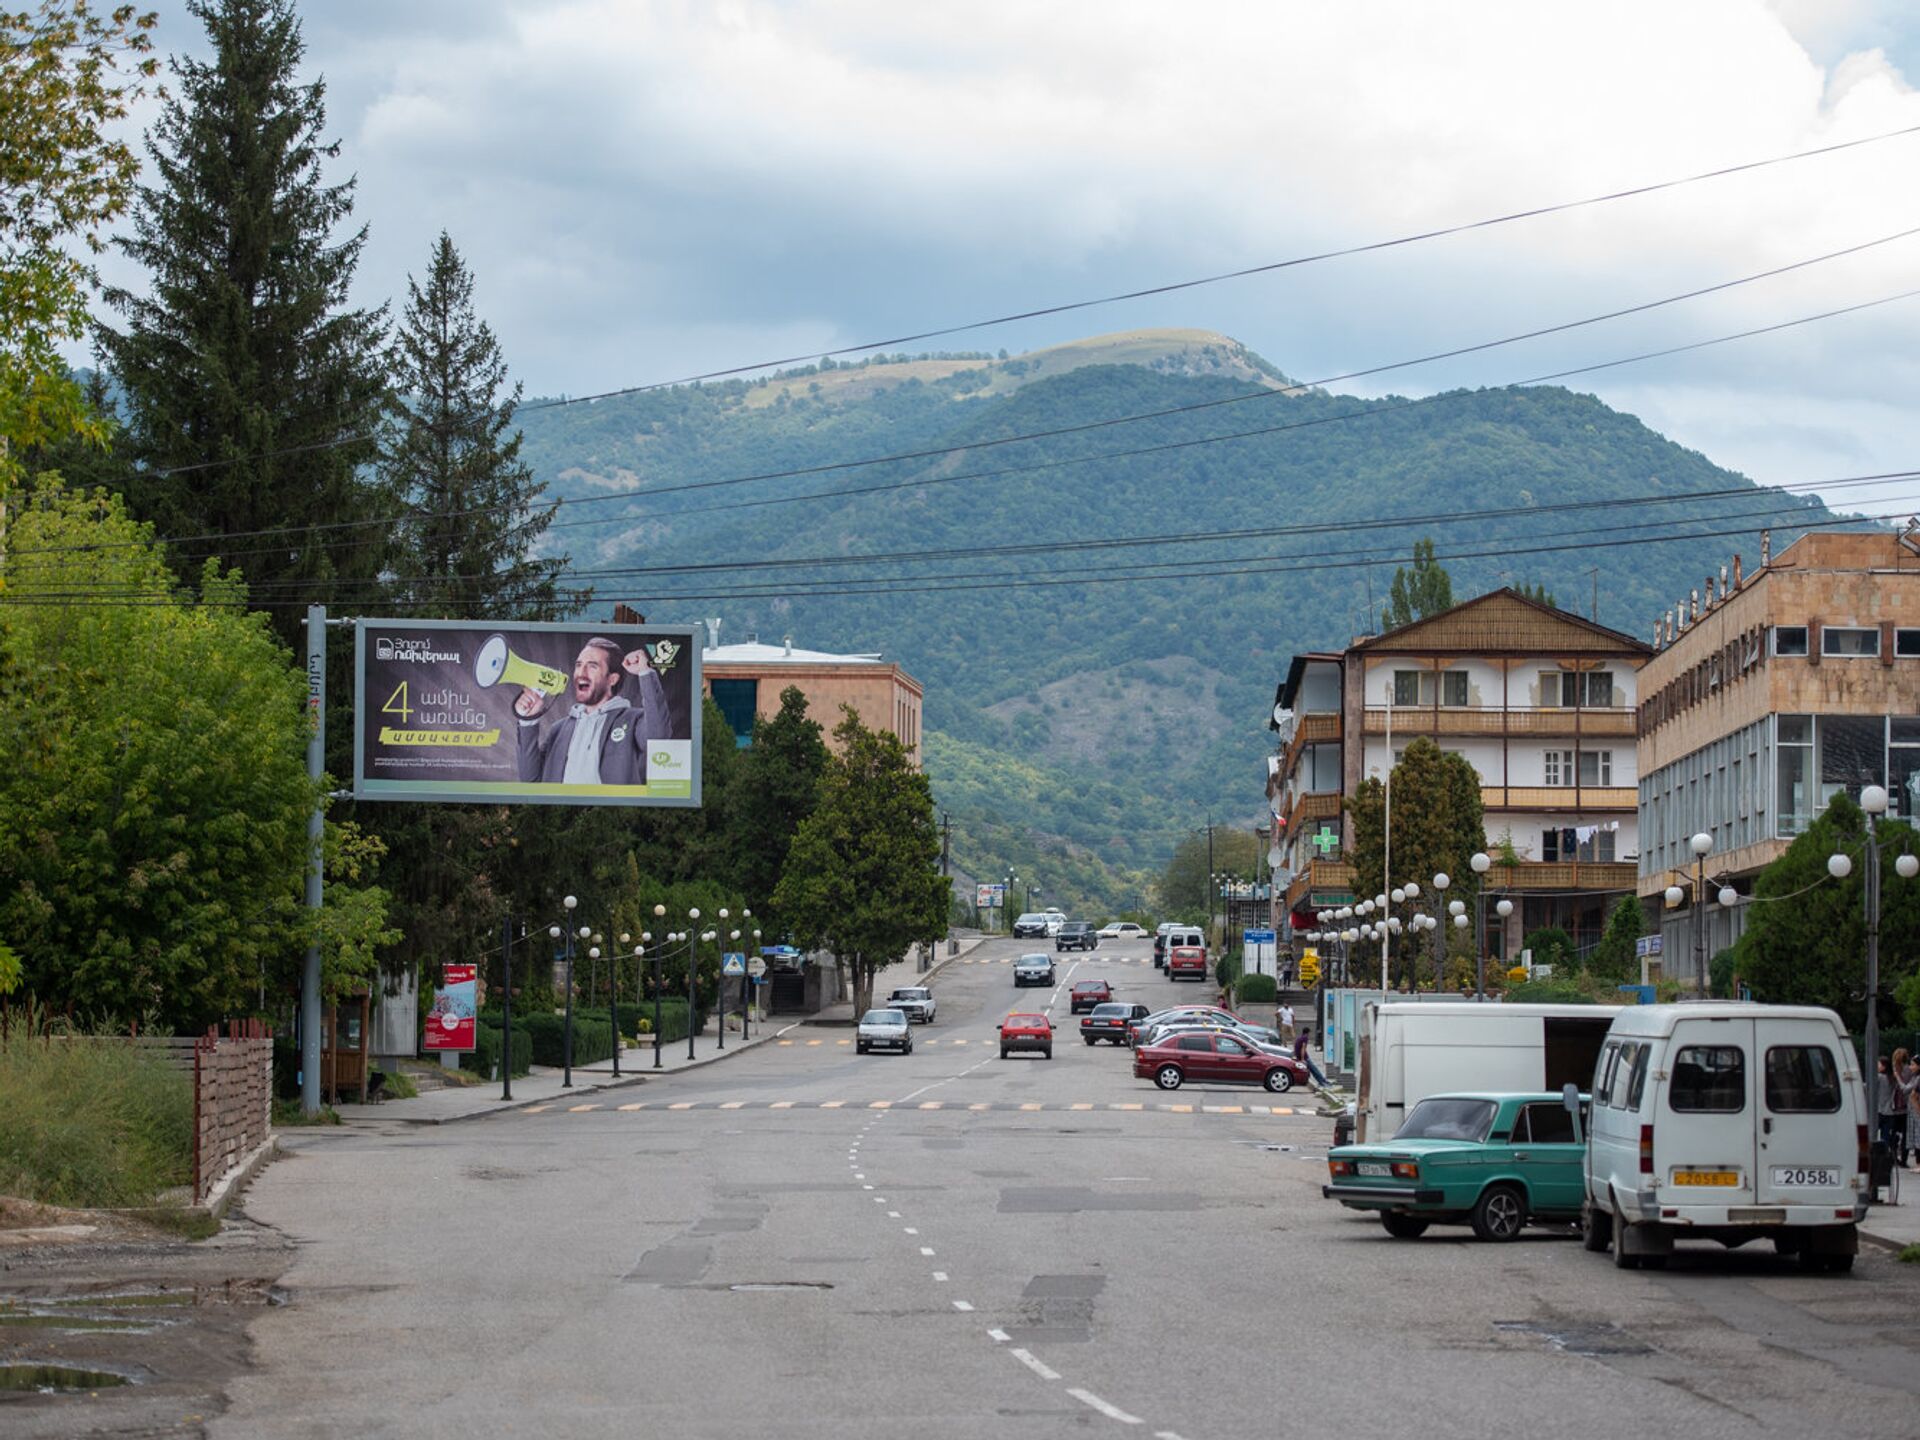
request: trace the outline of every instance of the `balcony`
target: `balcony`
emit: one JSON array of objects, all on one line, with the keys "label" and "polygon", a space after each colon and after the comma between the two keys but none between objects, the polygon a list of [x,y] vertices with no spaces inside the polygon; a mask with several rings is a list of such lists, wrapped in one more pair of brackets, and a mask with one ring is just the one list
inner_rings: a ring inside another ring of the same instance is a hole
[{"label": "balcony", "polygon": [[1355,881],[1354,867],[1349,863],[1316,859],[1309,862],[1306,871],[1296,876],[1287,889],[1286,902],[1290,910],[1298,909],[1310,895],[1329,899],[1339,897],[1343,902],[1351,897]]},{"label": "balcony", "polygon": [[1343,795],[1337,791],[1299,793],[1295,798],[1286,816],[1288,834],[1297,834],[1301,822],[1328,819],[1338,819],[1342,814]]},{"label": "balcony", "polygon": [[1635,736],[1635,710],[1631,707],[1570,708],[1560,707],[1444,707],[1395,705],[1366,708],[1363,729],[1368,736],[1387,734],[1389,709],[1394,737],[1442,736],[1467,737],[1631,737]]},{"label": "balcony", "polygon": [[1488,874],[1486,883],[1489,891],[1632,891],[1637,883],[1637,864],[1631,861],[1571,862],[1537,862],[1523,861],[1515,865],[1495,864]]},{"label": "balcony", "polygon": [[1342,717],[1336,712],[1315,712],[1298,715],[1295,720],[1292,734],[1287,743],[1281,774],[1288,777],[1293,773],[1301,750],[1308,744],[1337,743],[1342,739]]},{"label": "balcony", "polygon": [[1638,809],[1637,787],[1620,786],[1482,786],[1483,810],[1587,813],[1612,812],[1633,813]]}]

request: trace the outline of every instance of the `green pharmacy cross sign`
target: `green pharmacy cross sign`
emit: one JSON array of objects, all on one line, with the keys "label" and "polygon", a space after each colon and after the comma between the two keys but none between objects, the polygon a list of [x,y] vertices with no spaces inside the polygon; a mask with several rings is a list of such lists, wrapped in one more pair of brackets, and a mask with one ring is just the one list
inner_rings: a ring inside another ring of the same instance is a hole
[{"label": "green pharmacy cross sign", "polygon": [[1310,842],[1320,854],[1321,858],[1326,858],[1338,850],[1340,844],[1338,833],[1331,829],[1322,829],[1313,836]]}]

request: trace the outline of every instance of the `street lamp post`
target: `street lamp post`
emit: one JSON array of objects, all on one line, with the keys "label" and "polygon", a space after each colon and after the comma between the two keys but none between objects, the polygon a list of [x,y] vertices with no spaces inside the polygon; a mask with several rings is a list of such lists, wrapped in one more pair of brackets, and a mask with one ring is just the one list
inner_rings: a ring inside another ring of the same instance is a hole
[{"label": "street lamp post", "polygon": [[[618,1014],[618,978],[620,963],[619,955],[609,947],[609,995],[613,1034],[613,1048],[612,1067],[614,1076],[617,1080],[621,1076],[620,1061],[622,1037]],[[622,932],[619,938],[623,946],[631,942],[630,933]],[[636,984],[639,976],[636,969]]]},{"label": "street lamp post", "polygon": [[[723,956],[722,971],[717,980],[717,1013],[716,1024],[718,1049],[724,1050],[724,1029],[726,982]],[[721,907],[717,913],[719,920],[724,923],[729,919],[729,911],[727,907]]]},{"label": "street lamp post", "polygon": [[695,1058],[694,1037],[694,1018],[697,1011],[697,996],[696,985],[699,908],[691,907],[688,913],[694,928],[689,934],[688,977],[688,1001],[689,1005],[688,1024],[689,1061]]},{"label": "street lamp post", "polygon": [[[1704,868],[1706,857],[1713,848],[1713,837],[1704,831],[1691,836],[1689,844],[1695,858],[1696,874],[1692,899],[1693,939],[1697,994],[1704,999],[1708,993],[1708,978],[1705,940],[1706,900]],[[1869,844],[1871,845],[1872,828],[1869,821]]]},{"label": "street lamp post", "polygon": [[[572,915],[578,904],[577,897],[568,894],[562,902],[567,914],[567,923],[564,933],[565,944],[564,955],[565,1017],[563,1033],[563,1088],[572,1088],[571,1071],[573,1029],[573,968],[574,934],[572,927]],[[549,928],[550,938],[562,939],[562,927],[556,925]],[[589,933],[587,927],[581,927],[580,934],[584,936]]]},{"label": "street lamp post", "polygon": [[[1444,968],[1445,938],[1439,925],[1435,923],[1430,927],[1433,933],[1437,978],[1436,991],[1444,987]],[[1432,884],[1436,892],[1436,911],[1443,909],[1446,901],[1446,893],[1451,887],[1451,876],[1445,872],[1438,872],[1432,878]]]},{"label": "street lamp post", "polygon": [[1476,999],[1485,1000],[1484,980],[1486,899],[1486,878],[1491,868],[1491,857],[1483,851],[1476,851],[1468,860],[1475,877],[1476,901],[1475,966]]}]

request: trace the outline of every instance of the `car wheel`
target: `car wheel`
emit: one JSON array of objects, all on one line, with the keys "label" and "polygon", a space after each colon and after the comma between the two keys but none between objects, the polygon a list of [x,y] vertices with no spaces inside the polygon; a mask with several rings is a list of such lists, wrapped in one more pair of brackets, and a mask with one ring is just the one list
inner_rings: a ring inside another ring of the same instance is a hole
[{"label": "car wheel", "polygon": [[1177,1066],[1169,1064],[1161,1067],[1154,1076],[1156,1085],[1163,1090],[1177,1090],[1183,1082],[1183,1074]]},{"label": "car wheel", "polygon": [[1042,1052],[1044,1058],[1050,1061],[1053,1057],[1053,1052],[1050,1046]]},{"label": "car wheel", "polygon": [[901,1050],[902,1055],[911,1055],[913,1047],[910,1040],[902,1045]]},{"label": "car wheel", "polygon": [[1009,1050],[1003,1045],[1000,1050],[1000,1058],[1003,1060],[1009,1057]]},{"label": "car wheel", "polygon": [[1087,1047],[1093,1047],[1097,1042],[1097,1037],[1089,1035],[1083,1038]]},{"label": "car wheel", "polygon": [[865,1054],[867,1051],[867,1044],[863,1041],[856,1041],[856,1050],[857,1054]]},{"label": "car wheel", "polygon": [[1402,1239],[1412,1239],[1420,1237],[1429,1227],[1430,1222],[1423,1218],[1402,1213],[1390,1212],[1383,1212],[1380,1218],[1383,1226],[1389,1235]]},{"label": "car wheel", "polygon": [[1611,1215],[1590,1203],[1583,1206],[1582,1219],[1582,1238],[1583,1248],[1590,1253],[1604,1253],[1609,1247],[1612,1231]]},{"label": "car wheel", "polygon": [[1483,1241],[1505,1242],[1516,1238],[1524,1227],[1528,1213],[1524,1196],[1515,1186],[1496,1184],[1485,1189],[1476,1201],[1470,1217],[1475,1235]]},{"label": "car wheel", "polygon": [[1282,1067],[1276,1067],[1266,1073],[1264,1080],[1265,1088],[1272,1093],[1285,1093],[1292,1088],[1293,1078],[1290,1072]]}]

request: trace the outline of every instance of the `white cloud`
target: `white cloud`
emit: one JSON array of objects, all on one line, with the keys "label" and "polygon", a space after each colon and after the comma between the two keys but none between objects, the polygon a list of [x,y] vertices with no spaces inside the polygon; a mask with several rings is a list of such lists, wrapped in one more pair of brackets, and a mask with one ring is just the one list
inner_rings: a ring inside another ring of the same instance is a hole
[{"label": "white cloud", "polygon": [[[577,393],[1176,279],[1548,203],[1919,124],[1920,101],[1901,73],[1916,23],[1889,0],[1629,0],[1599,9],[1502,0],[1462,7],[1406,0],[1335,6],[1230,0],[898,5],[897,0],[493,0],[485,6],[335,0],[306,21],[310,66],[329,75],[332,116],[373,234],[361,280],[369,300],[399,293],[443,225],[475,264],[481,298],[531,391]],[[1420,245],[947,342],[1016,349],[1094,330],[1194,323],[1234,333],[1291,373],[1313,377],[1574,318],[1811,256],[1920,223],[1907,198],[1919,137]],[[1905,404],[1917,314],[1909,305],[1581,383],[1757,475],[1781,479],[1829,450],[1886,456],[1920,441]],[[1920,284],[1920,242],[1911,241],[1703,302],[1381,382],[1402,392],[1511,379],[1868,299]]]}]

